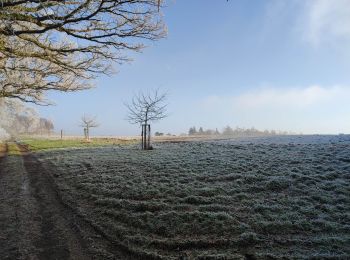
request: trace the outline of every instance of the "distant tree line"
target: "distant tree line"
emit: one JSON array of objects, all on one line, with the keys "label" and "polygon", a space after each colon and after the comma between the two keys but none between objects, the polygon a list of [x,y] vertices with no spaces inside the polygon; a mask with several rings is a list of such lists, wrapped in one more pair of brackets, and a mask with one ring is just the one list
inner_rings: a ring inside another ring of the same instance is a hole
[{"label": "distant tree line", "polygon": [[155,132],[155,134],[153,135],[158,136],[175,136],[173,134],[169,133],[166,134],[161,132]]},{"label": "distant tree line", "polygon": [[33,117],[25,115],[16,115],[15,119],[13,122],[13,126],[12,126],[15,131],[16,134],[41,134],[39,135],[47,134],[51,134],[54,128],[54,123],[50,120],[45,118],[41,118]]},{"label": "distant tree line", "polygon": [[198,131],[196,128],[197,127],[191,127],[188,132],[189,135],[220,135],[220,133],[217,129],[215,130],[210,129],[204,130],[203,127],[199,127]]},{"label": "distant tree line", "polygon": [[0,100],[0,125],[1,133],[7,133],[6,135],[31,134],[49,134],[53,132],[54,126],[53,122],[50,120],[39,116],[39,115],[35,110],[24,105],[22,102],[5,98]]},{"label": "distant tree line", "polygon": [[192,136],[197,135],[206,135],[237,136],[264,136],[277,135],[281,135],[294,134],[286,131],[266,130],[262,131],[255,128],[254,127],[250,128],[244,128],[236,127],[234,130],[231,126],[226,126],[221,132],[216,128],[215,130],[211,129],[203,129],[203,127],[199,127],[198,129],[194,126],[190,127],[188,131],[188,135]]}]

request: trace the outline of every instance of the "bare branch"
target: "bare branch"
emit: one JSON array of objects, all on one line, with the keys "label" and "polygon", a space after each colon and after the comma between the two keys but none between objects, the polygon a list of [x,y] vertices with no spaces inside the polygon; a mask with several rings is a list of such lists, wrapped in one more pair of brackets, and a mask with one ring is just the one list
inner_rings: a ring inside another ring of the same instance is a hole
[{"label": "bare branch", "polygon": [[113,62],[121,64],[129,60],[126,54],[130,51],[140,51],[144,46],[145,40],[157,40],[165,36],[166,31],[159,8],[163,1],[159,0],[80,0],[70,1],[48,0],[0,0],[0,97],[8,97],[41,104],[46,102],[43,97],[46,91],[51,90],[66,91],[76,91],[92,87],[91,80],[101,74],[109,75],[113,72],[112,67]]},{"label": "bare branch", "polygon": [[140,92],[132,98],[131,103],[124,103],[128,111],[127,119],[130,123],[135,124],[147,124],[150,122],[155,122],[167,117],[166,111],[167,105],[163,103],[166,101],[167,95],[166,93],[160,93],[158,89],[151,92],[143,93],[145,92]]},{"label": "bare branch", "polygon": [[80,126],[82,127],[89,128],[98,127],[99,125],[96,120],[96,117],[89,116],[84,114],[81,118],[82,123],[81,124]]}]

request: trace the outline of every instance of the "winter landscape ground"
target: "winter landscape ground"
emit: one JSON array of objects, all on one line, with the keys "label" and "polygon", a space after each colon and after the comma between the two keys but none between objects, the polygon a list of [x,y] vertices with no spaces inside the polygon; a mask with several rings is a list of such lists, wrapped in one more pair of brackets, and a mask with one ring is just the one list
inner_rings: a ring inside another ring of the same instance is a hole
[{"label": "winter landscape ground", "polygon": [[[137,144],[113,144],[101,147],[65,148],[31,152],[31,146],[21,143],[11,143],[1,145],[0,174],[0,229],[0,254],[6,259],[31,257],[41,259],[238,259],[322,258],[348,259],[350,254],[350,136],[283,136],[182,142],[176,141],[155,143],[153,151],[141,151]],[[17,152],[5,153],[15,149],[17,146]]]}]

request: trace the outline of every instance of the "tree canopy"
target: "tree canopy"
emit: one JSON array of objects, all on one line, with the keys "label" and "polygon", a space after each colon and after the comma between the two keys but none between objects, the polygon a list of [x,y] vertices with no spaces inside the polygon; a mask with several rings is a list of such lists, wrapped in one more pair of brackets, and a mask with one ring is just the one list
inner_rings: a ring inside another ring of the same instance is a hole
[{"label": "tree canopy", "polygon": [[165,36],[166,31],[159,8],[163,1],[158,0],[86,0],[63,1],[51,0],[0,0],[0,97],[18,98],[23,101],[45,104],[44,93],[49,90],[74,91],[92,87],[91,80],[100,74],[109,74],[113,72],[112,66],[113,62],[121,64],[129,60],[128,51],[140,51],[144,46],[144,40],[157,40]]},{"label": "tree canopy", "polygon": [[159,90],[156,90],[148,93],[141,92],[133,97],[130,103],[125,104],[128,110],[127,120],[133,124],[143,124],[147,125],[148,123],[158,121],[166,117],[167,117],[166,109],[167,105],[165,102],[167,97],[167,93],[160,93]]}]

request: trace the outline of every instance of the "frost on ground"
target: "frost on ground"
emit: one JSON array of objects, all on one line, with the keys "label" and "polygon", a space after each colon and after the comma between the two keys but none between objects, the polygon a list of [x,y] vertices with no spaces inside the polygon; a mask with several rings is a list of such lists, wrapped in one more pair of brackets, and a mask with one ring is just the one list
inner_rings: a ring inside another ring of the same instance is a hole
[{"label": "frost on ground", "polygon": [[135,147],[115,147],[45,152],[39,158],[60,169],[54,176],[64,200],[81,216],[89,222],[104,236],[134,257],[149,258],[163,257],[167,259],[182,257],[209,259],[221,259],[254,256],[258,258],[282,257],[307,258],[350,258],[350,136],[305,136],[301,137],[276,137],[219,141],[175,143],[157,143],[154,151],[142,151]]}]

